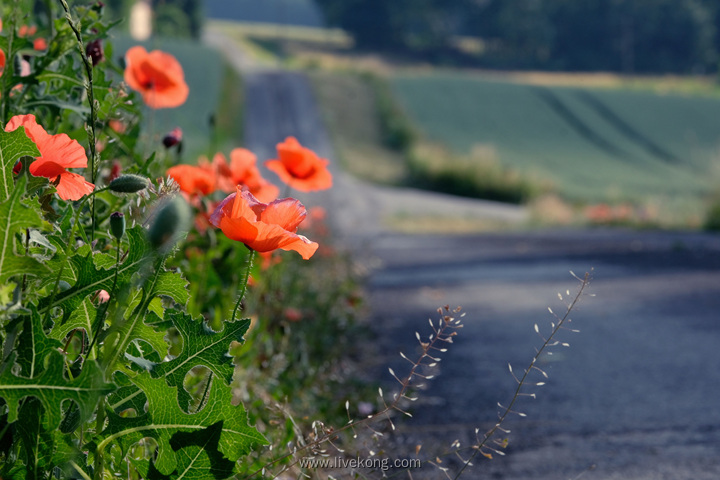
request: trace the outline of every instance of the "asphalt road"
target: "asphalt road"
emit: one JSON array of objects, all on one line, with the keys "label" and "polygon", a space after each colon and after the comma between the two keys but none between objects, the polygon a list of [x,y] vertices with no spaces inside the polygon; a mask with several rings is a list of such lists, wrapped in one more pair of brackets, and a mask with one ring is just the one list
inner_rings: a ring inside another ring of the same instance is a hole
[{"label": "asphalt road", "polygon": [[[702,234],[605,230],[563,230],[454,236],[403,235],[392,232],[382,220],[399,205],[410,214],[435,207],[450,214],[456,209],[466,209],[476,215],[521,215],[491,203],[462,200],[405,189],[391,190],[364,184],[341,172],[334,164],[335,186],[330,192],[301,196],[306,203],[327,205],[332,227],[369,272],[370,319],[379,334],[378,375],[389,381],[387,365],[400,372],[404,364],[397,354],[398,350],[412,356],[416,346],[414,331],[427,332],[427,320],[440,304],[461,305],[466,313],[464,329],[446,354],[437,378],[419,396],[413,418],[400,423],[388,457],[409,458],[418,442],[423,444],[422,455],[436,455],[457,439],[468,446],[476,427],[484,431],[497,420],[497,402],[507,403],[516,385],[506,366],[511,363],[517,373],[527,365],[541,342],[533,327],[535,323],[546,333],[553,319],[546,308],[559,312],[564,308],[556,295],[578,287],[570,271],[580,275],[593,271],[589,292],[572,316],[577,333],[564,332],[563,338],[571,347],[559,347],[539,365],[550,375],[545,386],[535,388],[536,399],[524,398],[517,407],[528,417],[514,417],[506,427],[512,430],[506,456],[480,462],[463,478],[530,479],[556,479],[715,480],[720,478],[720,236]],[[312,90],[303,74],[244,68],[247,100],[246,145],[263,158],[272,158],[275,144],[290,134],[333,161],[332,147],[313,102]],[[446,478],[430,466],[414,472],[412,478]],[[443,465],[458,466],[448,457]]]}]

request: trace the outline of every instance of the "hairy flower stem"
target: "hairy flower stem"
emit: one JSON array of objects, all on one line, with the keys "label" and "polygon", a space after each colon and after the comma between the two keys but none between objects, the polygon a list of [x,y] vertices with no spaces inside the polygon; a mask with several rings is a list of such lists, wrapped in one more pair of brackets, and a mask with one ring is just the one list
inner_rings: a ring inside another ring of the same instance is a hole
[{"label": "hairy flower stem", "polygon": [[0,121],[4,130],[4,125],[7,120],[6,114],[7,112],[7,104],[11,87],[8,87],[8,80],[15,75],[14,68],[14,53],[13,49],[15,26],[17,23],[17,17],[21,10],[18,5],[19,1],[13,2],[17,5],[12,10],[10,21],[11,28],[8,29],[9,31],[6,56],[7,59],[3,74],[0,78],[2,78],[0,93],[1,106],[0,107]]},{"label": "hairy flower stem", "polygon": [[251,250],[248,256],[247,265],[243,280],[240,287],[241,290],[234,308],[231,319],[231,323],[235,321],[237,313],[241,308],[241,304],[246,292],[248,283],[255,254],[255,250]]},{"label": "hairy flower stem", "polygon": [[[93,83],[93,65],[91,61],[87,56],[81,33],[79,27],[72,18],[69,7],[66,0],[59,0],[66,14],[65,17],[70,27],[73,31],[76,37],[78,47],[85,69],[87,80],[85,87],[90,107],[90,119],[88,128],[86,128],[89,142],[91,179],[91,183],[95,184],[97,171],[96,133],[97,115],[97,108],[94,96]],[[92,202],[92,220],[91,241],[94,241],[95,221],[95,200],[93,197]]]}]

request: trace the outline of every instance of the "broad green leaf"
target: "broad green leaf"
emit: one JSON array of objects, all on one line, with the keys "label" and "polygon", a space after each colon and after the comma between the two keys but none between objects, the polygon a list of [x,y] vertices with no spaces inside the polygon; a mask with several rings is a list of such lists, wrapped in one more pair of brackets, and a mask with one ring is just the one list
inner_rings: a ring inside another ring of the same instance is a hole
[{"label": "broad green leaf", "polygon": [[139,340],[149,343],[163,357],[166,353],[167,344],[164,339],[164,333],[156,330],[144,322],[153,304],[154,298],[158,296],[168,296],[177,302],[184,305],[188,299],[187,281],[178,274],[166,270],[164,266],[165,257],[158,256],[153,266],[153,272],[143,285],[143,295],[139,304],[132,309],[129,316],[122,322],[115,324],[111,327],[105,342],[106,356],[105,365],[115,365],[125,354],[130,343],[135,340]]},{"label": "broad green leaf", "polygon": [[0,128],[0,201],[4,201],[9,198],[12,192],[14,180],[12,170],[18,160],[24,156],[39,157],[40,153],[37,148],[34,142],[26,135],[24,127],[20,127],[12,132],[6,132]]},{"label": "broad green leaf", "polygon": [[[177,401],[177,388],[168,387],[164,379],[153,379],[148,373],[142,373],[130,380],[145,392],[148,403],[147,413],[136,417],[122,417],[108,409],[109,424],[100,434],[101,439],[95,446],[98,453],[102,453],[111,444],[118,444],[125,454],[132,445],[149,436],[158,442],[158,452],[155,465],[161,475],[169,475],[178,470],[180,465],[192,465],[192,462],[180,460],[179,456],[194,457],[199,453],[194,449],[199,446],[191,440],[195,434],[202,435],[207,428],[213,426],[220,431],[215,449],[230,461],[234,462],[257,446],[267,444],[266,440],[255,428],[248,425],[247,414],[242,405],[234,406],[229,401],[232,397],[231,388],[222,382],[212,381],[205,406],[198,413],[188,414],[182,410]],[[176,437],[179,432],[192,435]],[[207,441],[206,446],[215,446],[214,442]],[[214,452],[207,450],[208,456]],[[187,448],[192,448],[187,452],[183,451]]]},{"label": "broad green leaf", "polygon": [[[115,268],[98,268],[92,255],[88,254],[77,254],[71,257],[72,269],[76,274],[77,281],[72,287],[56,295],[53,302],[53,306],[60,306],[63,310],[63,322],[67,321],[72,313],[81,303],[87,297],[102,289],[109,291],[112,289],[115,273]],[[142,267],[150,262],[148,255],[148,247],[144,237],[144,232],[140,226],[127,230],[129,242],[128,246],[129,250],[127,257],[121,264],[118,270],[117,288],[127,285],[131,280],[132,275],[140,271]],[[41,314],[45,314],[50,303],[50,298],[41,299],[38,310]]]},{"label": "broad green leaf", "polygon": [[8,198],[0,203],[0,285],[5,284],[11,277],[25,274],[36,276],[47,271],[47,267],[34,258],[25,255],[21,256],[16,253],[15,235],[19,233],[23,235],[26,228],[39,227],[43,225],[43,221],[35,205],[31,206],[26,205],[20,200],[26,184],[25,176],[20,178]]},{"label": "broad green leaf", "polygon": [[59,325],[55,325],[49,335],[52,338],[59,340],[65,338],[73,329],[82,329],[87,333],[89,341],[92,341],[92,328],[97,316],[97,309],[93,304],[90,297],[86,297],[80,304],[70,315],[68,319],[65,323]]},{"label": "broad green leaf", "polygon": [[145,480],[174,480],[208,478],[209,473],[213,479],[225,479],[233,475],[237,463],[224,458],[218,449],[218,444],[222,430],[222,422],[218,422],[199,432],[179,432],[173,435],[170,441],[171,447],[176,450],[177,466],[176,470],[169,475],[164,475],[158,471],[154,464],[147,460],[130,460]]},{"label": "broad green leaf", "polygon": [[26,471],[25,478],[29,480],[43,479],[50,478],[46,473],[52,470],[52,459],[54,447],[54,437],[47,424],[47,420],[43,414],[43,407],[39,399],[27,399],[20,408],[16,430],[23,444]]},{"label": "broad green leaf", "polygon": [[120,372],[116,372],[114,377],[116,385],[119,387],[116,391],[109,395],[107,399],[107,407],[111,409],[118,414],[123,411],[132,408],[138,413],[143,413],[147,399],[142,389],[130,381],[127,375]]},{"label": "broad green leaf", "polygon": [[181,406],[186,407],[190,397],[182,386],[186,375],[192,368],[202,365],[208,367],[228,384],[231,382],[234,370],[231,357],[228,353],[232,341],[244,342],[243,336],[246,332],[250,324],[250,320],[246,319],[233,322],[225,322],[223,331],[215,332],[207,326],[203,320],[193,319],[189,314],[175,310],[167,309],[164,317],[171,320],[183,339],[183,351],[175,358],[167,362],[156,364],[151,371],[152,376],[156,378],[161,377],[165,378],[168,384],[178,388]]},{"label": "broad green leaf", "polygon": [[39,375],[33,378],[18,376],[11,373],[11,368],[5,368],[0,375],[0,397],[6,400],[8,407],[8,422],[12,423],[18,419],[18,409],[22,399],[26,397],[34,397],[41,401],[48,419],[48,425],[50,429],[57,429],[62,419],[62,402],[67,399],[73,400],[79,407],[82,421],[89,419],[93,413],[100,397],[106,395],[114,390],[114,385],[105,382],[102,372],[95,361],[89,360],[85,362],[81,374],[72,380],[65,378],[64,371],[64,359],[62,354],[56,350],[50,352],[45,360],[45,370]]},{"label": "broad green leaf", "polygon": [[30,306],[31,315],[26,316],[23,320],[23,329],[21,333],[18,337],[16,349],[17,355],[16,362],[20,367],[20,375],[29,378],[33,378],[42,373],[44,369],[44,361],[50,352],[58,350],[63,345],[57,340],[48,338],[44,332],[41,319],[34,306]]}]

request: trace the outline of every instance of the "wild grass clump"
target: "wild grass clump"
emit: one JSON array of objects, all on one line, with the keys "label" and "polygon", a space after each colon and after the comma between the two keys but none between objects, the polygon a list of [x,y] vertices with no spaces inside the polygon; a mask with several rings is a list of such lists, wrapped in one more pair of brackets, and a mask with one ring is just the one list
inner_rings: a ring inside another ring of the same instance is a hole
[{"label": "wild grass clump", "polygon": [[712,231],[720,231],[720,200],[711,205],[708,209],[703,226],[705,230]]},{"label": "wild grass clump", "polygon": [[501,167],[493,147],[476,145],[468,155],[457,155],[440,146],[422,142],[415,144],[408,154],[407,161],[409,172],[409,184],[419,187],[456,195],[519,204],[525,203],[541,194],[551,191],[551,186],[532,179],[516,170]]}]

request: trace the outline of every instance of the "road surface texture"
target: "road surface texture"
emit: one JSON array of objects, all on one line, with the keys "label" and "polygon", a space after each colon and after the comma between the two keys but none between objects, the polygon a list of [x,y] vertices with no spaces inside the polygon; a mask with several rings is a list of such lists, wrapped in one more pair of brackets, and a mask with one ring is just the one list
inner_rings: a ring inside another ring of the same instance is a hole
[{"label": "road surface texture", "polygon": [[[333,228],[369,271],[369,302],[372,322],[379,335],[380,354],[370,363],[377,366],[377,377],[389,380],[388,365],[401,375],[409,365],[397,355],[401,350],[411,357],[418,352],[414,333],[429,334],[428,318],[435,318],[438,305],[463,306],[465,326],[449,349],[428,389],[419,392],[412,419],[399,421],[387,458],[413,458],[416,444],[423,444],[420,455],[433,457],[458,439],[463,447],[472,443],[475,427],[486,432],[498,418],[497,402],[508,404],[516,385],[508,369],[508,363],[520,375],[542,342],[533,327],[537,323],[541,334],[549,332],[553,318],[547,307],[560,314],[564,308],[557,293],[568,299],[580,284],[569,271],[581,276],[592,270],[592,284],[571,317],[579,333],[563,332],[560,339],[571,346],[555,348],[537,364],[549,375],[545,385],[526,390],[537,398],[522,398],[515,409],[528,416],[512,416],[505,427],[512,430],[505,456],[479,461],[463,478],[530,480],[571,479],[720,480],[720,235],[595,229],[456,235],[407,235],[393,232],[383,220],[399,212],[410,215],[428,212],[522,219],[522,210],[406,189],[379,188],[354,179],[334,166],[335,186],[331,191],[301,197],[308,205],[327,205]],[[220,37],[210,35],[207,40],[223,49],[243,73],[247,95],[246,146],[263,158],[274,157],[274,145],[290,134],[332,161],[333,153],[307,80],[301,73],[257,69]],[[412,478],[446,478],[430,465],[412,472]],[[457,469],[458,462],[446,456],[443,465]]]}]

